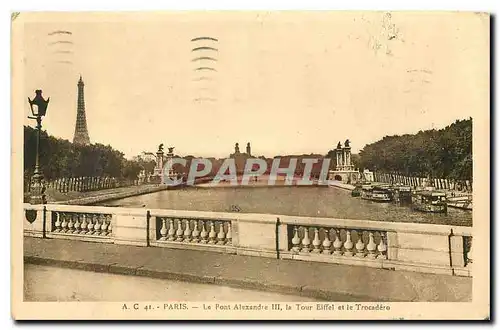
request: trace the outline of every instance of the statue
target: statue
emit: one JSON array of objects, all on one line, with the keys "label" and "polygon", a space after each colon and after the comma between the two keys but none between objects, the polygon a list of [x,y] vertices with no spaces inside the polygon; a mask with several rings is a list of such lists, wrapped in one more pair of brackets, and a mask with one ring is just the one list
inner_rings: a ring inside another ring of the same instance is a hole
[{"label": "statue", "polygon": [[346,148],[350,147],[350,143],[349,139],[347,139],[344,144]]},{"label": "statue", "polygon": [[158,152],[163,152],[163,148],[164,144],[162,143],[161,143],[158,148]]},{"label": "statue", "polygon": [[342,146],[340,141],[339,140],[337,147],[337,149],[342,149]]},{"label": "statue", "polygon": [[173,154],[173,151],[175,147],[168,147],[168,152],[169,154]]},{"label": "statue", "polygon": [[239,154],[240,152],[239,147],[239,143],[236,143],[235,146],[235,154]]}]

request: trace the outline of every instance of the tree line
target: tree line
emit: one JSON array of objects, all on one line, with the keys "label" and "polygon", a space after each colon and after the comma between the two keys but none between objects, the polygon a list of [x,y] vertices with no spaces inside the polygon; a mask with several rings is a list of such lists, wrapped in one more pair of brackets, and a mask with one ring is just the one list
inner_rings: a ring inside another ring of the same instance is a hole
[{"label": "tree line", "polygon": [[360,151],[359,156],[356,160],[360,169],[366,168],[375,171],[390,173],[397,173],[402,175],[462,180],[472,180],[472,118],[464,120],[458,120],[445,128],[420,131],[416,134],[386,136],[381,140],[367,145]]},{"label": "tree line", "polygon": [[[357,154],[352,155],[353,165],[361,170],[366,168],[375,171],[412,176],[440,178],[459,180],[472,180],[472,118],[464,120],[459,120],[440,130],[430,130],[420,131],[416,134],[411,134],[387,136],[376,142],[367,145]],[[48,135],[46,131],[42,131],[40,142],[40,166],[45,179],[50,180],[68,177],[103,177],[107,176],[122,179],[135,180],[142,169],[151,174],[155,166],[155,161],[146,161],[137,156],[132,160],[127,160],[122,152],[114,149],[109,145],[98,144],[84,145],[75,145],[69,141]],[[29,178],[33,173],[35,165],[36,141],[36,130],[29,126],[24,126],[24,170],[25,178]],[[322,158],[322,155],[300,155],[296,174],[302,173],[304,165],[301,160],[305,158]],[[210,175],[215,175],[225,159],[219,159],[211,158],[213,166]],[[175,168],[180,173],[188,171],[193,156],[186,156],[187,163],[185,167]],[[335,167],[335,155],[334,150],[330,150],[325,157],[331,158],[331,168]],[[292,156],[281,156],[280,167],[286,167]],[[313,165],[313,176],[318,176],[321,163]],[[266,160],[269,172],[273,158],[258,157]],[[239,172],[244,166],[244,159],[237,162]]]},{"label": "tree line", "polygon": [[[136,179],[138,174],[143,167],[142,161],[132,161],[125,159],[124,154],[108,145],[97,144],[83,145],[76,145],[67,140],[58,138],[48,135],[46,131],[41,131],[40,146],[40,167],[45,179],[50,181],[58,178],[77,177],[114,177],[120,179],[128,179],[132,180]],[[36,129],[29,126],[24,126],[24,172],[25,178],[31,177],[35,168],[36,154]]]}]

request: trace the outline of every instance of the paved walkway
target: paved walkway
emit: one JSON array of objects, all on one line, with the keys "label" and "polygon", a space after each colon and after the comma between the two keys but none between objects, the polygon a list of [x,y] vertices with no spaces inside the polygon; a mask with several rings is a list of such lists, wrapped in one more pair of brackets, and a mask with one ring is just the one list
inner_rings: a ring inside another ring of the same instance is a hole
[{"label": "paved walkway", "polygon": [[28,263],[127,275],[145,276],[164,279],[203,283],[297,295],[332,301],[470,301],[472,294],[472,279],[463,277],[377,269],[368,267],[340,265],[290,260],[281,260],[257,257],[231,255],[211,252],[150,247],[139,247],[55,239],[44,239],[24,237],[24,260]]},{"label": "paved walkway", "polygon": [[135,276],[114,274],[38,265],[26,264],[24,268],[24,301],[49,302],[69,302],[73,301],[88,302],[101,302],[156,301],[165,302],[174,301],[197,302],[237,302],[241,301],[276,302],[280,301],[287,302],[313,302],[318,300],[307,297],[229,287],[225,286],[153,278],[142,276]]}]

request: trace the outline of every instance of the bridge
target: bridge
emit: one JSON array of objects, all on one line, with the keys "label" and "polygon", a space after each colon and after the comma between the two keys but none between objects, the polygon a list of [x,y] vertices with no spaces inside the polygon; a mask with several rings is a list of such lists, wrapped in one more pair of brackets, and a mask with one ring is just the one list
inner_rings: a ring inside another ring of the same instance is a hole
[{"label": "bridge", "polygon": [[[472,286],[472,231],[470,227],[427,224],[371,221],[359,219],[343,219],[265,214],[234,213],[159,209],[108,207],[56,204],[34,205],[25,203],[24,210],[25,262],[49,264],[139,275],[251,288],[267,291],[271,290],[311,296],[321,299],[348,297],[374,301],[386,299],[396,301],[470,301]],[[161,269],[143,271],[145,262],[153,262],[152,266],[161,264]],[[356,289],[361,280],[371,284]],[[424,285],[426,290],[412,289]]]}]

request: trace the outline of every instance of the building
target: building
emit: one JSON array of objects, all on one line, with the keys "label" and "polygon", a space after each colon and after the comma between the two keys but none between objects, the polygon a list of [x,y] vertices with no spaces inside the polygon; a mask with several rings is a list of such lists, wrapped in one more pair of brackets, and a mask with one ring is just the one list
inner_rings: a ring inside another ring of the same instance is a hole
[{"label": "building", "polygon": [[374,173],[370,171],[367,169],[366,168],[363,172],[363,177],[366,182],[374,182]]},{"label": "building", "polygon": [[246,153],[244,152],[240,152],[239,143],[236,143],[234,153],[230,154],[229,157],[230,158],[234,159],[235,161],[236,170],[238,174],[242,174],[244,171],[247,159],[252,158],[251,153],[251,147],[249,142],[248,141],[246,148]]},{"label": "building", "polygon": [[77,106],[77,116],[76,120],[74,136],[73,141],[74,144],[86,145],[90,144],[89,134],[87,126],[85,109],[84,92],[84,83],[82,79],[81,74],[77,85],[78,89]]}]

